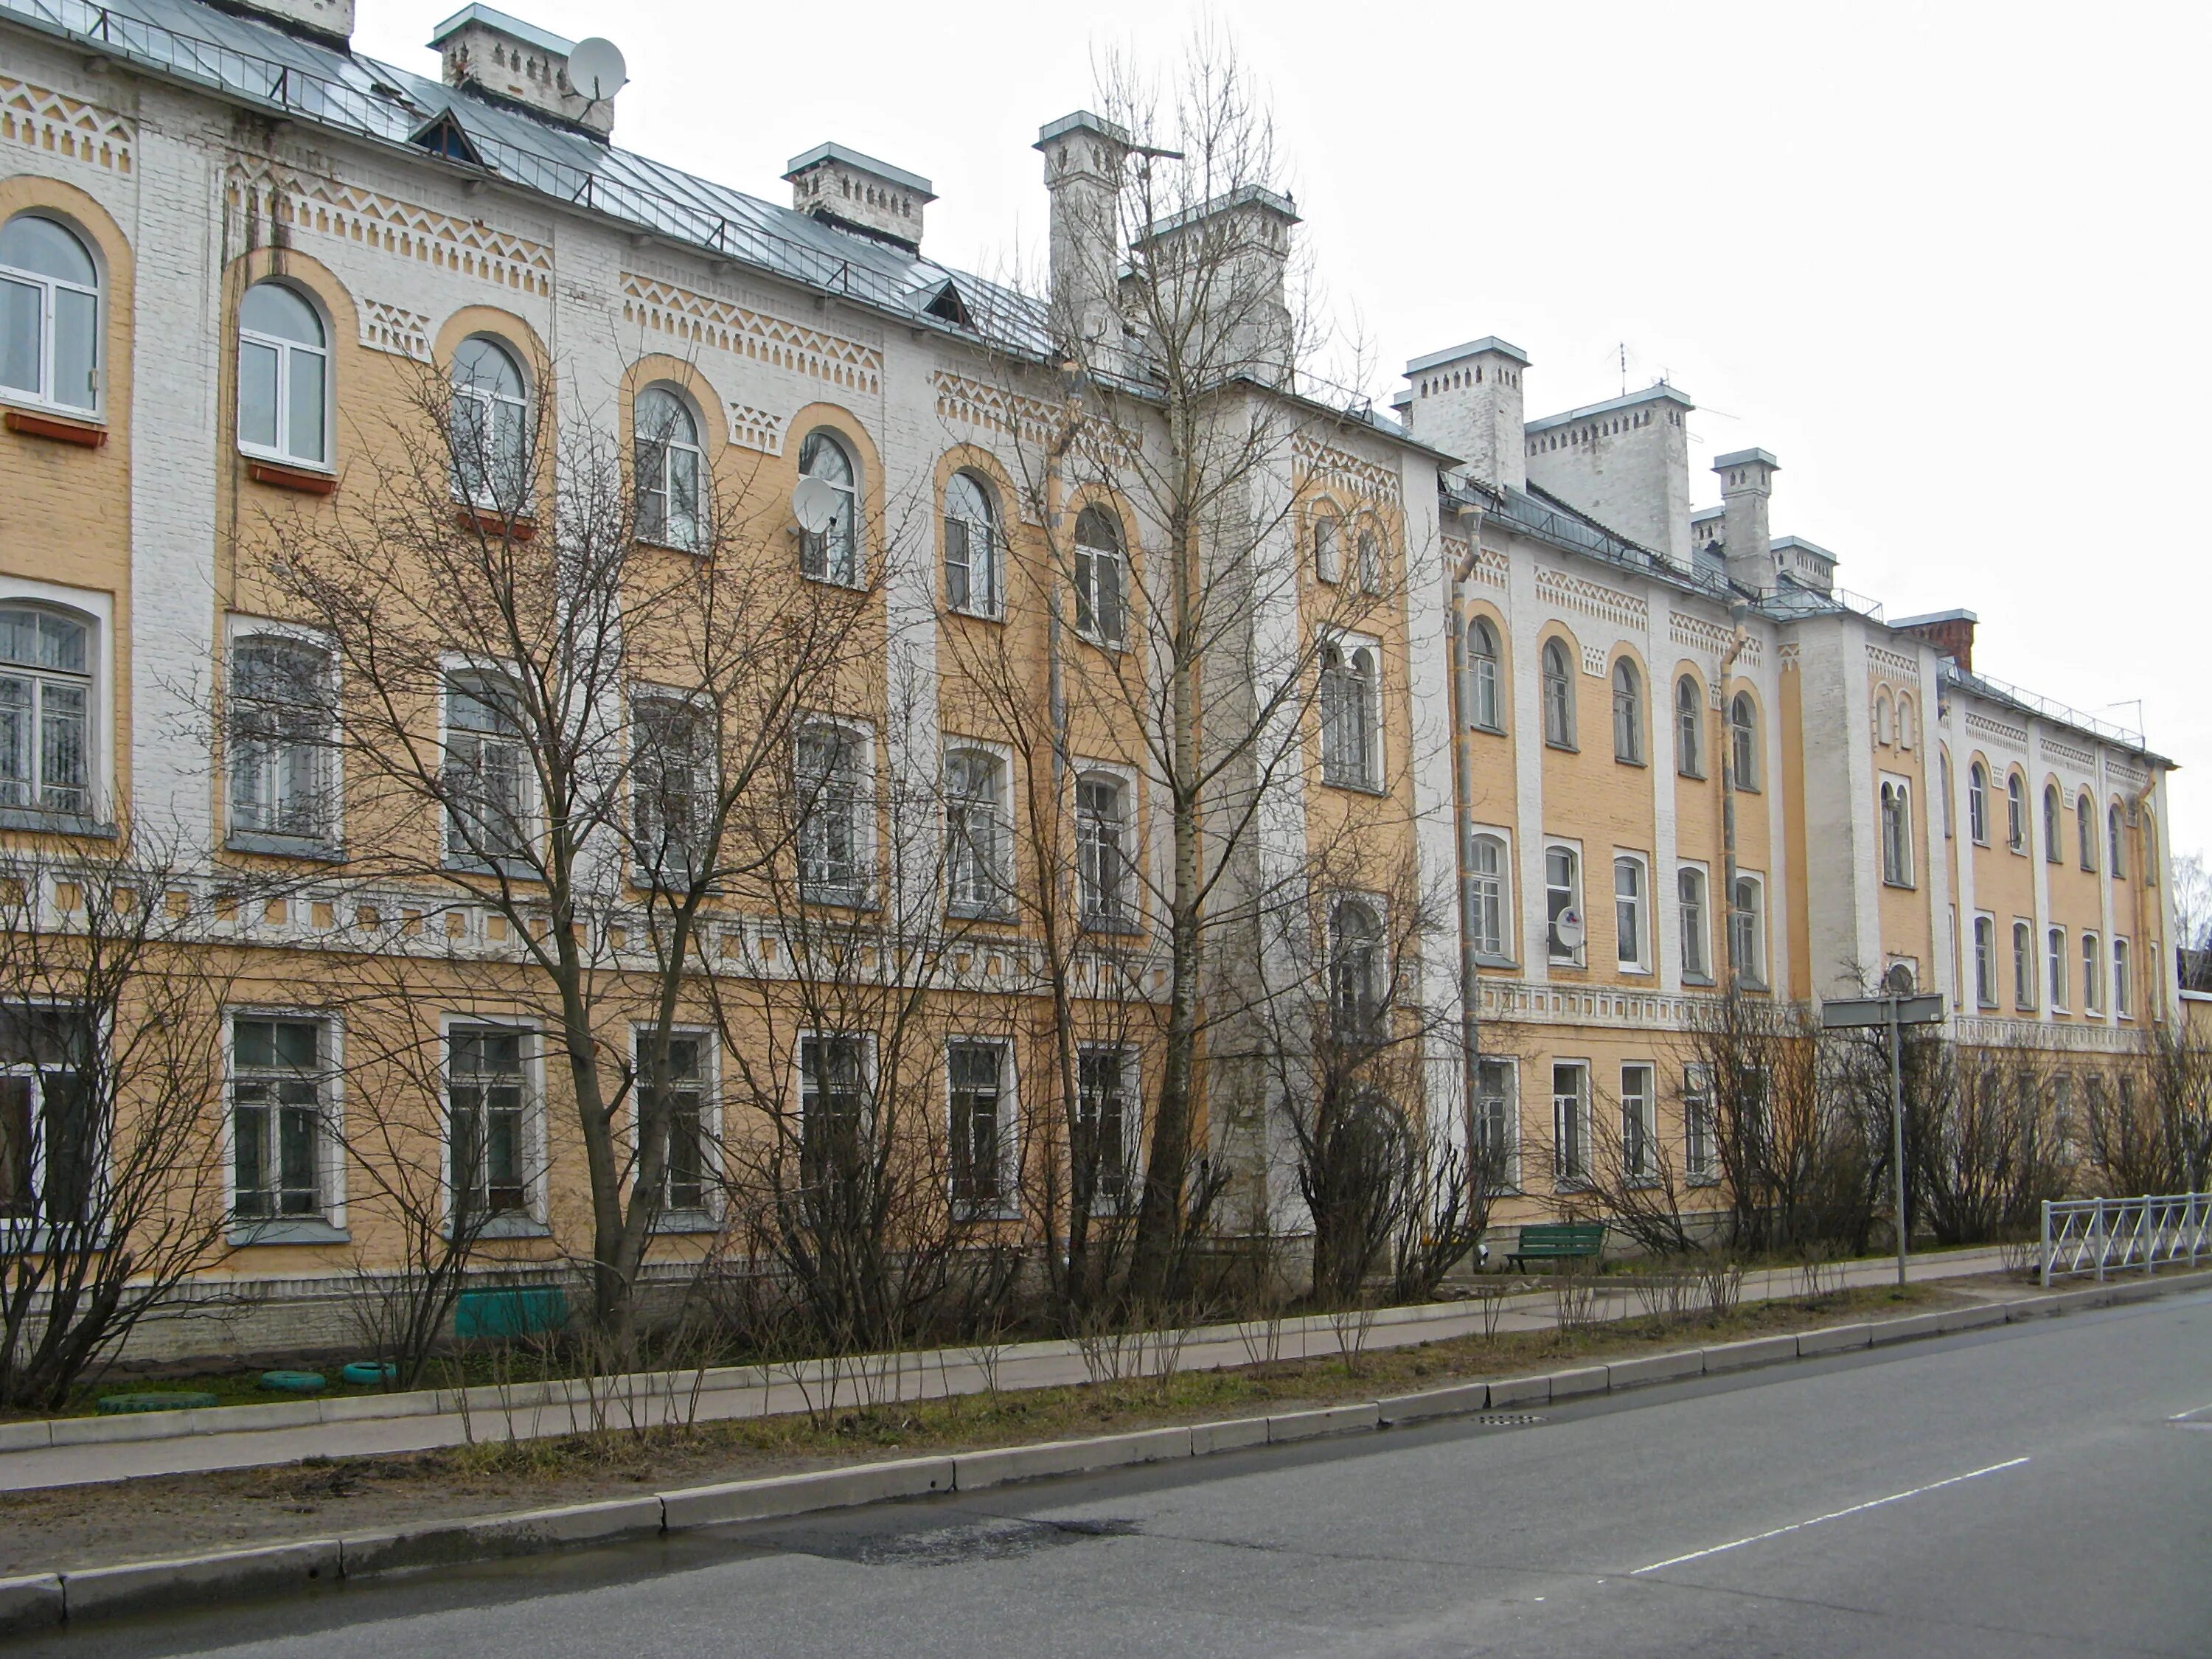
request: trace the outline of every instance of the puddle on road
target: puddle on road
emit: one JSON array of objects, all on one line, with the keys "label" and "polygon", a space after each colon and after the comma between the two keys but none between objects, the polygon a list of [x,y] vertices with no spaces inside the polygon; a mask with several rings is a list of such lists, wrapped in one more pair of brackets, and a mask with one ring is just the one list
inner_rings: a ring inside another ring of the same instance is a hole
[{"label": "puddle on road", "polygon": [[756,1540],[771,1547],[865,1565],[927,1568],[1014,1559],[1094,1539],[1140,1534],[1142,1523],[1132,1519],[1115,1518],[1044,1521],[1017,1517],[996,1517],[936,1528],[848,1534],[810,1528]]}]

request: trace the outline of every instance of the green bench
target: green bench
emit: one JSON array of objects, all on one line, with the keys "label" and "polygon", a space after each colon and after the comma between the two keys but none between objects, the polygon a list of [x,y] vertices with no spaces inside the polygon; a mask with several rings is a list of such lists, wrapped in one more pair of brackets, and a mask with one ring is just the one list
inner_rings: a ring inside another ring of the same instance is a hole
[{"label": "green bench", "polygon": [[559,1331],[568,1321],[570,1305],[565,1291],[556,1286],[506,1286],[465,1291],[456,1299],[453,1318],[455,1337],[460,1340],[526,1337]]},{"label": "green bench", "polygon": [[1515,1250],[1507,1256],[1510,1269],[1524,1261],[1555,1261],[1595,1259],[1601,1255],[1606,1230],[1604,1223],[1528,1224],[1521,1229]]}]

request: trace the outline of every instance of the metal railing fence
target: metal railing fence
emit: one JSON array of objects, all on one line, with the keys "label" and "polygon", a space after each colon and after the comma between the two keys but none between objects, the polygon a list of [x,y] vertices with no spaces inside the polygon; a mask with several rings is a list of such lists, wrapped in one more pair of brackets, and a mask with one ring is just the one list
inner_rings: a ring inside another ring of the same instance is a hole
[{"label": "metal railing fence", "polygon": [[2111,1273],[2133,1269],[2148,1274],[2162,1263],[2185,1263],[2192,1267],[2212,1257],[2212,1193],[2187,1194],[2044,1202],[2041,1213],[2040,1279],[2045,1289],[2057,1278],[2093,1274],[2100,1282]]}]

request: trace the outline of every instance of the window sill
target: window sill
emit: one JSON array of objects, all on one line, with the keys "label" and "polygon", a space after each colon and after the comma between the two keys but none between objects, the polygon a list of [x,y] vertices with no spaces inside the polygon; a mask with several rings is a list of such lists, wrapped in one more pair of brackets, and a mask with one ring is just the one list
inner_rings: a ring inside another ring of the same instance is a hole
[{"label": "window sill", "polygon": [[1480,734],[1502,738],[1507,735],[1505,728],[1499,725],[1486,724],[1480,722],[1470,722],[1468,727],[1470,731]]},{"label": "window sill", "polygon": [[949,904],[946,912],[948,918],[954,921],[1010,924],[1017,919],[1011,907]]},{"label": "window sill", "polygon": [[1146,936],[1146,930],[1139,919],[1127,917],[1083,917],[1079,923],[1081,934],[1124,939],[1140,939]]},{"label": "window sill", "polygon": [[343,849],[313,837],[295,837],[263,832],[239,830],[232,832],[225,840],[225,851],[272,856],[327,864],[340,864],[347,861]]},{"label": "window sill", "polygon": [[[549,1224],[524,1212],[508,1212],[491,1216],[485,1220],[474,1236],[477,1242],[504,1240],[548,1238],[552,1235]],[[451,1237],[450,1223],[441,1226],[441,1236]]]},{"label": "window sill", "polygon": [[1328,775],[1325,772],[1322,781],[1327,787],[1376,797],[1385,796],[1388,792],[1382,785],[1365,781]]},{"label": "window sill", "polygon": [[1615,759],[1616,764],[1642,769],[1646,769],[1648,764],[1645,761],[1638,757],[1625,757],[1616,753]]},{"label": "window sill", "polygon": [[705,556],[705,551],[698,546],[645,535],[633,536],[633,544],[638,547],[654,550],[672,552],[696,557]]},{"label": "window sill", "polygon": [[526,860],[514,859],[485,859],[448,854],[441,862],[441,868],[450,873],[482,877],[498,877],[509,881],[526,881],[536,884],[543,880],[537,867]]},{"label": "window sill", "polygon": [[1504,956],[1477,951],[1472,953],[1476,967],[1512,971],[1518,971],[1521,964],[1515,959]]},{"label": "window sill", "polygon": [[822,574],[809,573],[802,568],[799,573],[803,580],[823,586],[850,592],[861,592],[866,584],[856,579],[848,579]]},{"label": "window sill", "polygon": [[802,885],[799,894],[799,901],[805,905],[857,911],[872,911],[878,908],[874,896],[865,890],[809,888]]},{"label": "window sill", "polygon": [[1544,747],[1555,751],[1570,754],[1579,754],[1578,745],[1570,743],[1558,741],[1547,738],[1544,741]]},{"label": "window sill", "polygon": [[511,517],[495,508],[480,507],[468,503],[460,503],[455,508],[456,520],[461,528],[525,542],[534,539],[537,527],[533,518],[518,514]]},{"label": "window sill", "polygon": [[334,474],[286,463],[250,459],[247,473],[253,481],[264,485],[291,491],[324,496],[334,495],[339,483]]},{"label": "window sill", "polygon": [[1678,768],[1676,775],[1679,779],[1700,782],[1707,781],[1707,775],[1701,771],[1685,769]]},{"label": "window sill", "polygon": [[1005,622],[1004,611],[997,609],[986,610],[947,604],[943,613],[945,617],[996,624]]},{"label": "window sill", "polygon": [[106,445],[109,435],[105,424],[87,417],[40,413],[21,408],[9,408],[4,414],[6,429],[27,436],[35,437],[95,450]]},{"label": "window sill", "polygon": [[1910,880],[1899,880],[1884,878],[1882,885],[1892,890],[1910,891],[1917,889],[1917,884]]},{"label": "window sill", "polygon": [[46,811],[29,807],[0,807],[0,829],[112,840],[119,838],[118,826],[82,815]]},{"label": "window sill", "polygon": [[266,1218],[234,1218],[228,1231],[228,1243],[234,1247],[251,1247],[350,1243],[349,1231],[319,1218],[295,1217]]},{"label": "window sill", "polygon": [[711,1212],[699,1209],[665,1210],[655,1218],[654,1231],[656,1236],[715,1234],[720,1231],[722,1224]]}]

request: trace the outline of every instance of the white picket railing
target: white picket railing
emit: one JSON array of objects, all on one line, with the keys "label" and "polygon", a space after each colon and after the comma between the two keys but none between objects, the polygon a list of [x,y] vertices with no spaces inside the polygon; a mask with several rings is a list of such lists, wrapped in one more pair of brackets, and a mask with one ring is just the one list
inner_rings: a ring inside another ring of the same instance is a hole
[{"label": "white picket railing", "polygon": [[2101,1282],[2110,1273],[2135,1268],[2148,1274],[2162,1263],[2186,1263],[2192,1267],[2212,1257],[2212,1193],[2191,1194],[2043,1202],[2040,1251],[2040,1281],[2046,1289],[2056,1278],[2092,1274]]}]

